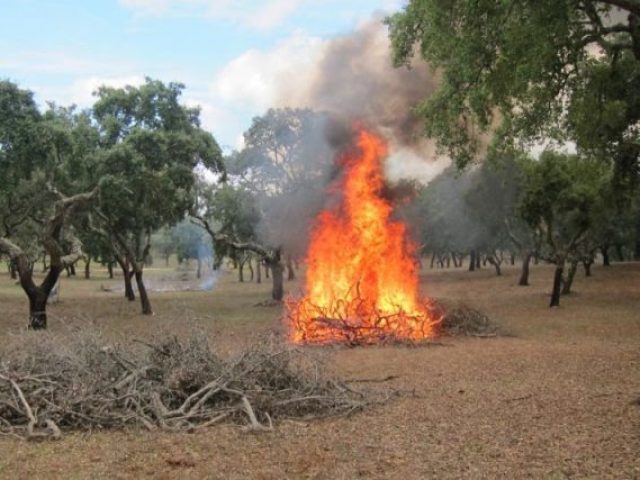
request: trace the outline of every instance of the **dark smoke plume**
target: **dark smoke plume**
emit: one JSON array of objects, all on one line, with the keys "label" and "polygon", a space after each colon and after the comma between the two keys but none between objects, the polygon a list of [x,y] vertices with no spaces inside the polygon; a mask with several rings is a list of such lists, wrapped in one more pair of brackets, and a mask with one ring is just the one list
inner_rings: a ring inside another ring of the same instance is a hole
[{"label": "dark smoke plume", "polygon": [[422,120],[413,114],[413,109],[418,102],[429,95],[435,90],[437,82],[435,77],[424,63],[417,63],[412,69],[392,67],[390,48],[386,28],[377,21],[369,23],[353,34],[336,39],[329,44],[319,65],[316,76],[308,92],[310,103],[314,106],[340,116],[365,122],[366,124],[379,129],[404,146],[414,146],[422,136]]}]

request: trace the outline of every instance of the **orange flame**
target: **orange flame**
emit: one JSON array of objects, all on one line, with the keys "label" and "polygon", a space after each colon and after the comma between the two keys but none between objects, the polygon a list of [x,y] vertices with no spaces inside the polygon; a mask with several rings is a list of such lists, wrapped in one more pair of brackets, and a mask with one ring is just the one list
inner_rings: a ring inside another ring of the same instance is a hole
[{"label": "orange flame", "polygon": [[338,185],[344,196],[338,208],[324,210],[316,219],[307,256],[306,296],[298,301],[290,300],[287,304],[291,340],[295,343],[322,344],[340,342],[370,344],[388,340],[419,340],[434,336],[434,323],[429,317],[427,306],[418,300],[418,279],[414,255],[415,247],[408,239],[405,224],[391,220],[392,205],[379,194],[384,186],[382,161],[387,154],[387,146],[381,138],[363,129],[357,132],[358,153],[346,155],[343,159],[345,175]]}]

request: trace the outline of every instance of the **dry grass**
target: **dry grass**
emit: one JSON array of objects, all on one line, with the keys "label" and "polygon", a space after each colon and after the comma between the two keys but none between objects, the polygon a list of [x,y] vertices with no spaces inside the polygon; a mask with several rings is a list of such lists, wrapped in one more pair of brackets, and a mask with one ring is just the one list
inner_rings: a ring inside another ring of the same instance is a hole
[{"label": "dry grass", "polygon": [[[36,444],[0,439],[0,478],[311,478],[325,479],[379,478],[640,478],[640,406],[633,403],[640,395],[640,264],[621,264],[607,268],[594,268],[594,278],[576,278],[575,294],[562,299],[563,307],[553,310],[546,308],[552,272],[546,266],[532,269],[532,287],[516,287],[517,271],[506,269],[504,278],[495,278],[489,269],[473,273],[462,271],[426,271],[423,275],[424,292],[450,305],[465,304],[483,311],[514,337],[444,339],[445,346],[429,348],[379,347],[356,349],[330,348],[330,358],[337,373],[349,378],[379,378],[398,375],[388,385],[416,392],[384,406],[348,418],[279,425],[272,434],[250,435],[233,426],[216,427],[193,434],[146,433],[138,430],[113,433],[74,434],[60,441]],[[211,293],[186,292],[153,295],[156,317],[139,317],[138,307],[99,289],[104,280],[66,280],[62,286],[60,303],[51,307],[50,328],[64,324],[95,328],[121,339],[148,336],[163,328],[182,333],[199,324],[232,351],[264,332],[280,330],[280,308],[253,306],[268,295],[269,285],[238,285],[229,273]],[[0,278],[0,341],[7,343],[24,325],[26,303],[19,289],[4,276]],[[150,276],[167,274],[163,271],[151,271]]]}]

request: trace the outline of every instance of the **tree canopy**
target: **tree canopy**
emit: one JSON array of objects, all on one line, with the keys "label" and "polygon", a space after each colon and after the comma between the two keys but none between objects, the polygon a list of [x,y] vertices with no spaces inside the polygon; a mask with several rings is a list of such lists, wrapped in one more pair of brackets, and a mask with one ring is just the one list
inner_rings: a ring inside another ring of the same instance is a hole
[{"label": "tree canopy", "polygon": [[440,77],[440,84],[435,94],[417,105],[417,112],[424,117],[426,133],[435,138],[461,167],[478,157],[487,143],[489,134],[494,136],[495,144],[503,146],[524,145],[551,140],[575,142],[578,147],[615,160],[620,178],[635,182],[638,173],[640,102],[640,2],[623,0],[527,0],[523,1],[411,0],[403,11],[388,18],[395,65],[410,65],[417,54],[436,69]]}]

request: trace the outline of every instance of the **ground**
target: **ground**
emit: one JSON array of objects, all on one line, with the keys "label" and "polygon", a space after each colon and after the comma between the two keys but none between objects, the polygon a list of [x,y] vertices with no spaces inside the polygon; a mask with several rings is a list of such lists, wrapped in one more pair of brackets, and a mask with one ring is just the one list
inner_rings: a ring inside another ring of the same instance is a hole
[{"label": "ground", "polygon": [[[349,417],[304,423],[284,421],[271,434],[245,434],[236,426],[220,426],[195,434],[168,434],[139,431],[74,433],[57,442],[29,443],[0,438],[0,477],[13,479],[156,478],[269,479],[438,478],[547,478],[640,479],[640,263],[595,267],[592,278],[577,277],[574,294],[562,298],[562,308],[547,309],[552,270],[542,266],[533,268],[531,287],[517,287],[517,269],[506,267],[504,277],[497,277],[488,269],[472,273],[460,270],[422,271],[423,293],[449,303],[463,303],[483,310],[510,335],[497,338],[442,338],[440,346],[419,347],[327,348],[330,365],[341,377],[374,379],[396,374],[398,378],[379,387],[393,386],[406,392],[399,400]],[[119,292],[104,292],[117,282],[107,281],[104,271],[95,271],[93,280],[63,279],[59,303],[50,307],[50,330],[61,330],[68,327],[98,328],[122,342],[166,331],[186,331],[197,324],[208,330],[221,350],[232,350],[268,331],[282,332],[280,306],[255,306],[268,297],[269,284],[238,284],[231,272],[221,275],[213,292],[151,293],[156,316],[146,318],[138,314],[139,305],[126,302]],[[0,274],[0,342],[7,344],[26,323],[26,299],[6,274]],[[173,268],[149,270],[150,279],[176,275]],[[296,281],[286,284],[293,293],[301,287]]]}]

